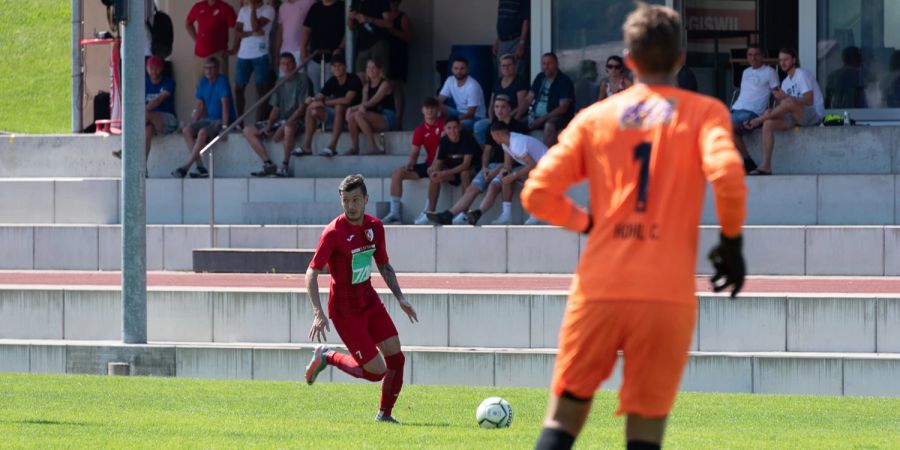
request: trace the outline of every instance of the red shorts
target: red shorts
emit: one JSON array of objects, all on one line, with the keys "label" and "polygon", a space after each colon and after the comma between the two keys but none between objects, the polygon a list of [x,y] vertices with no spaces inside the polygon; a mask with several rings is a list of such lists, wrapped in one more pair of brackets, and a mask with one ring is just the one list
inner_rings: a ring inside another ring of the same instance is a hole
[{"label": "red shorts", "polygon": [[688,357],[696,316],[696,303],[680,304],[628,301],[571,302],[567,305],[560,333],[560,346],[556,361],[551,390],[557,397],[566,392],[578,398],[592,398],[600,383],[608,378],[618,358],[618,351],[622,350],[624,357],[623,379],[619,394],[620,404],[616,414],[628,413],[648,417],[663,417],[669,413],[673,405]]},{"label": "red shorts", "polygon": [[337,315],[331,318],[336,331],[352,356],[360,365],[364,365],[373,359],[378,353],[376,345],[391,337],[399,335],[396,328],[384,305],[380,303],[359,314],[349,315]]}]

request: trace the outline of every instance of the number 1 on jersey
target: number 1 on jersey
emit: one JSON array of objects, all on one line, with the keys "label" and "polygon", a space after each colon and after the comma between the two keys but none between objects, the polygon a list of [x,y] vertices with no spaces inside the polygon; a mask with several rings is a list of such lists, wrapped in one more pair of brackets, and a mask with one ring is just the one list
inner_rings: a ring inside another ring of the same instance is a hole
[{"label": "number 1 on jersey", "polygon": [[634,152],[634,159],[641,159],[641,168],[639,176],[638,191],[638,197],[636,205],[636,211],[642,213],[646,211],[647,203],[647,193],[649,181],[649,171],[650,159],[652,151],[652,144],[648,142],[642,142],[635,147]]}]

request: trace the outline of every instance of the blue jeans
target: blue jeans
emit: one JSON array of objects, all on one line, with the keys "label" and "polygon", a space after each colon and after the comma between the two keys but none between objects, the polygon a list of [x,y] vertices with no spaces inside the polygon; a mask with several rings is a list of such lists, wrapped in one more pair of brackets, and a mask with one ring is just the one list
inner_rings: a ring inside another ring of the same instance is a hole
[{"label": "blue jeans", "polygon": [[245,86],[248,84],[251,72],[253,73],[255,82],[259,87],[267,84],[270,64],[268,54],[254,59],[244,59],[238,58],[236,63],[235,86]]},{"label": "blue jeans", "polygon": [[[460,121],[461,125],[471,131],[474,131],[474,126],[476,122],[482,119],[476,116],[475,118],[462,120]],[[448,117],[458,117],[465,113],[461,112],[454,107],[448,105]]]},{"label": "blue jeans", "polygon": [[744,135],[750,132],[743,127],[744,123],[756,118],[759,117],[756,113],[751,111],[745,110],[731,110],[731,119],[733,128],[738,135]]},{"label": "blue jeans", "polygon": [[474,131],[474,137],[479,145],[483,146],[486,144],[487,134],[489,131],[491,124],[491,119],[481,119],[474,123],[473,129]]}]

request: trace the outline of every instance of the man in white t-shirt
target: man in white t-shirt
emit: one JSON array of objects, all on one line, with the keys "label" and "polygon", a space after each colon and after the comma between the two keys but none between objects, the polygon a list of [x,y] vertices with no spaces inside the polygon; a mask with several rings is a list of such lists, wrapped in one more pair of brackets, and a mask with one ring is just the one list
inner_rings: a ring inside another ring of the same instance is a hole
[{"label": "man in white t-shirt", "polygon": [[778,103],[776,107],[749,122],[745,128],[752,129],[763,126],[763,160],[757,168],[748,174],[752,175],[771,175],[771,161],[774,145],[774,132],[778,130],[787,130],[795,126],[817,126],[825,116],[824,99],[819,85],[811,73],[799,67],[796,50],[786,48],[779,51],[779,66],[788,75],[783,81],[780,88],[773,93]]},{"label": "man in white t-shirt", "polygon": [[[237,57],[235,80],[235,100],[236,112],[239,118],[244,112],[245,104],[245,89],[252,73],[254,77],[257,97],[264,95],[267,90],[270,69],[269,50],[269,37],[275,17],[275,9],[269,5],[264,5],[262,0],[251,0],[239,10],[235,30],[235,44],[232,53],[237,49]],[[257,109],[256,120],[260,121],[264,120],[263,109]]]},{"label": "man in white t-shirt", "polygon": [[735,145],[740,152],[744,160],[745,171],[749,172],[756,169],[756,165],[750,156],[741,136],[750,132],[745,126],[749,126],[749,122],[763,114],[768,107],[770,97],[779,85],[778,75],[772,67],[763,64],[763,53],[759,45],[750,45],[747,50],[747,58],[750,66],[743,71],[740,87],[740,94],[732,106],[731,111]]},{"label": "man in white t-shirt", "polygon": [[[441,106],[441,112],[444,117],[458,117],[463,126],[472,131],[475,122],[487,117],[483,91],[478,81],[468,75],[468,60],[463,57],[455,57],[451,66],[452,76],[447,78],[437,98]],[[448,98],[453,100],[455,106],[449,106],[445,103]]]},{"label": "man in white t-shirt", "polygon": [[[495,121],[491,127],[491,137],[504,149],[504,166],[499,175],[493,178],[487,192],[478,209],[469,211],[465,214],[469,223],[475,225],[481,217],[483,212],[488,210],[492,207],[498,191],[502,191],[503,207],[501,214],[491,225],[511,225],[511,208],[514,188],[516,183],[524,183],[530,172],[546,153],[548,149],[542,141],[528,135],[512,132],[510,123]],[[542,223],[532,215],[523,224],[528,225],[536,225]],[[517,167],[513,168],[513,161],[520,163]]]}]

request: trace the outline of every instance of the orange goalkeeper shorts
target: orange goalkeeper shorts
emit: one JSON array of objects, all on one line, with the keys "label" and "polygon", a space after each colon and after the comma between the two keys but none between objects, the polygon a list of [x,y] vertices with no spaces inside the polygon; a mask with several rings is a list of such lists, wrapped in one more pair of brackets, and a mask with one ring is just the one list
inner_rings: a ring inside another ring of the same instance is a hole
[{"label": "orange goalkeeper shorts", "polygon": [[554,395],[561,396],[565,393],[580,399],[590,399],[603,381],[609,377],[617,360],[618,351],[622,350],[624,357],[623,379],[619,394],[620,403],[616,414],[634,414],[644,417],[664,417],[672,408],[687,361],[697,314],[696,301],[686,304],[658,303],[642,301],[593,301],[567,304],[560,333],[559,346],[551,388]]}]

